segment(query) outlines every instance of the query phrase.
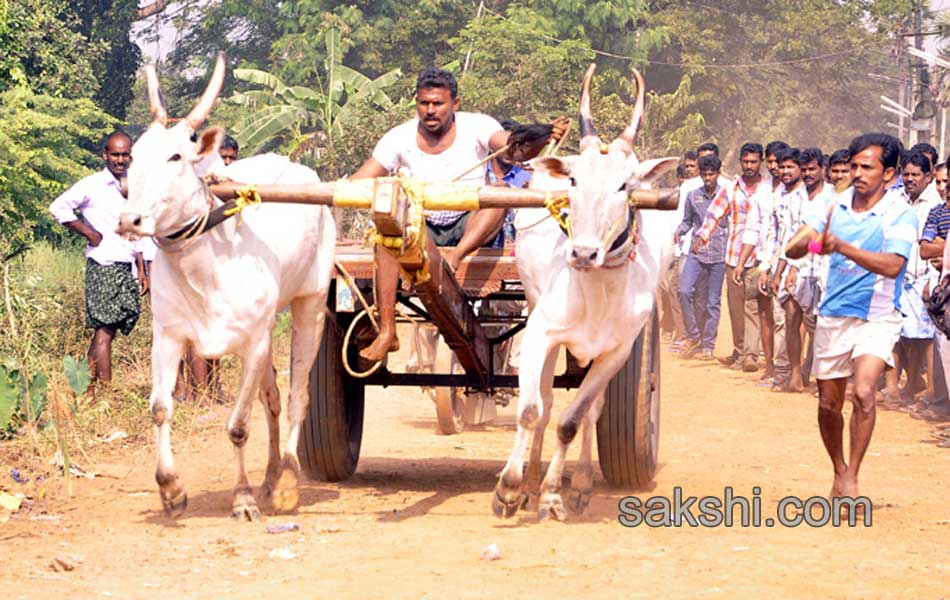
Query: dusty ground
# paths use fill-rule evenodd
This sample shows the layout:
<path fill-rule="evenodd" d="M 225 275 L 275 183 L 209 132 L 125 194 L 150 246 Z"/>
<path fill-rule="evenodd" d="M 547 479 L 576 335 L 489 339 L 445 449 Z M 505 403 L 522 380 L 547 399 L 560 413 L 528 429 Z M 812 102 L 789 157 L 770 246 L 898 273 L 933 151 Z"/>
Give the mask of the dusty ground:
<path fill-rule="evenodd" d="M 950 476 L 950 453 L 932 445 L 931 427 L 902 413 L 881 411 L 860 485 L 875 502 L 870 528 L 625 528 L 619 525 L 617 503 L 624 493 L 607 487 L 599 475 L 590 514 L 565 523 L 539 522 L 529 513 L 504 522 L 491 515 L 490 494 L 514 438 L 514 406 L 501 410 L 496 423 L 452 437 L 435 435 L 433 405 L 418 389 L 375 389 L 369 392 L 362 458 L 356 476 L 342 484 L 306 483 L 298 515 L 267 517 L 264 523 L 237 523 L 228 518 L 233 477 L 232 453 L 223 428 L 225 410 L 210 413 L 196 435 L 174 438 L 178 463 L 192 503 L 177 522 L 163 516 L 152 475 L 154 462 L 152 446 L 118 448 L 112 463 L 90 466 L 111 476 L 78 482 L 74 499 L 50 497 L 47 520 L 14 519 L 0 526 L 0 596 L 7 598 L 165 598 L 351 597 L 512 597 L 556 594 L 560 597 L 719 596 L 942 597 L 950 579 L 950 511 L 943 495 Z M 828 493 L 831 470 L 818 437 L 814 397 L 776 394 L 752 385 L 752 376 L 722 369 L 716 364 L 683 361 L 664 353 L 660 467 L 653 489 L 639 492 L 640 497 L 671 494 L 676 485 L 687 495 L 722 495 L 726 485 L 747 496 L 759 485 L 766 517 L 784 495 L 807 497 Z M 253 482 L 263 479 L 266 429 L 257 406 L 248 457 Z M 83 560 L 73 572 L 57 573 L 48 568 L 52 556 L 74 554 Z M 301 531 L 271 536 L 264 525 L 299 522 Z M 478 558 L 483 546 L 496 542 L 502 559 L 489 563 Z M 2 486 L 13 487 L 5 471 Z"/>

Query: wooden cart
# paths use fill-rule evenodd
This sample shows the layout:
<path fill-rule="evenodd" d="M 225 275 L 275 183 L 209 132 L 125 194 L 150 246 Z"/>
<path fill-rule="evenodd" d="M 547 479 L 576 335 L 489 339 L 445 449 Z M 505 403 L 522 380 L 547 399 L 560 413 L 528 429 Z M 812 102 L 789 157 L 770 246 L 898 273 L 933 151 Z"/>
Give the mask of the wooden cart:
<path fill-rule="evenodd" d="M 500 388 L 518 388 L 518 375 L 505 374 L 494 359 L 493 348 L 513 338 L 525 325 L 525 316 L 491 317 L 476 312 L 474 303 L 489 300 L 525 300 L 513 256 L 507 251 L 482 249 L 464 260 L 454 275 L 443 260 L 440 272 L 427 273 L 410 291 L 400 290 L 398 300 L 416 319 L 435 326 L 441 337 L 432 372 L 408 372 L 383 366 L 364 379 L 350 376 L 342 364 L 345 335 L 358 311 L 347 279 L 338 275 L 331 284 L 326 327 L 310 377 L 311 402 L 297 449 L 303 470 L 312 478 L 327 481 L 343 481 L 355 472 L 360 457 L 367 386 L 419 386 L 435 388 L 435 406 L 439 433 L 452 434 L 462 432 L 465 394 L 492 394 Z M 603 475 L 610 484 L 626 487 L 643 487 L 651 481 L 656 471 L 659 435 L 660 353 L 658 320 L 655 312 L 636 340 L 628 360 L 607 386 L 605 405 L 597 427 L 599 460 Z M 373 207 L 376 227 L 400 230 L 407 222 L 403 216 L 394 224 L 391 216 L 405 209 L 395 200 L 400 190 L 388 180 L 361 193 L 365 198 L 337 200 L 331 183 L 257 190 L 265 201 L 314 203 L 359 208 Z M 353 246 L 338 246 L 336 260 L 367 298 L 372 294 L 373 251 Z M 522 190 L 503 190 L 522 194 L 515 201 L 497 188 L 480 188 L 478 198 L 483 206 L 543 206 L 552 195 Z M 586 373 L 568 354 L 564 371 L 554 377 L 554 388 L 577 389 Z M 667 209 L 676 207 L 674 194 L 648 192 L 641 198 L 650 208 Z M 240 195 L 237 184 L 213 186 L 214 194 L 226 199 Z M 345 349 L 349 365 L 358 365 L 358 336 L 353 336 Z M 489 325 L 502 327 L 502 333 L 490 337 L 486 331 Z M 439 208 L 452 208 L 442 199 Z"/>
<path fill-rule="evenodd" d="M 480 317 L 472 307 L 477 300 L 524 300 L 513 257 L 503 251 L 484 249 L 464 260 L 454 278 L 446 271 L 442 300 L 433 305 L 430 295 L 399 291 L 399 302 L 421 320 L 436 326 L 442 336 L 435 355 L 435 372 L 408 372 L 384 367 L 363 380 L 348 376 L 341 363 L 343 335 L 355 315 L 351 306 L 336 306 L 345 282 L 341 277 L 333 282 L 324 337 L 311 374 L 311 401 L 298 449 L 302 467 L 311 478 L 328 481 L 346 480 L 355 470 L 360 456 L 366 386 L 433 386 L 438 432 L 445 434 L 460 433 L 464 425 L 463 412 L 466 393 L 492 393 L 499 388 L 518 388 L 517 375 L 501 374 L 492 349 L 515 335 L 525 326 L 524 317 Z M 656 470 L 659 435 L 660 361 L 658 321 L 655 314 L 636 340 L 631 355 L 607 388 L 605 406 L 597 427 L 600 467 L 607 482 L 624 487 L 643 487 L 653 479 Z M 341 246 L 336 257 L 368 294 L 372 284 L 372 253 Z M 564 372 L 555 376 L 554 387 L 565 389 L 577 388 L 586 373 L 568 355 Z M 484 331 L 487 324 L 506 326 L 503 334 L 489 338 Z M 356 364 L 358 348 L 354 342 L 346 349 L 352 364 Z M 456 317 L 447 321 L 446 311 Z"/>

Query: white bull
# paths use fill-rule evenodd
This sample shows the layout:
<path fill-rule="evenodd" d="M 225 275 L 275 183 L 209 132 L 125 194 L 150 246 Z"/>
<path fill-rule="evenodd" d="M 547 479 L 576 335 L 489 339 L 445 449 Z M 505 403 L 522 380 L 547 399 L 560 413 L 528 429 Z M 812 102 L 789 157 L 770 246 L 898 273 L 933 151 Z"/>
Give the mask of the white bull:
<path fill-rule="evenodd" d="M 297 507 L 298 437 L 309 404 L 309 373 L 323 332 L 326 301 L 333 265 L 336 227 L 326 207 L 266 204 L 245 209 L 240 218 L 233 218 L 188 241 L 178 240 L 158 253 L 152 271 L 153 334 L 151 411 L 157 434 L 158 458 L 156 478 L 165 512 L 176 517 L 186 508 L 187 497 L 174 465 L 170 437 L 173 392 L 179 362 L 186 344 L 191 343 L 198 355 L 210 359 L 233 353 L 242 359 L 241 385 L 226 428 L 238 461 L 232 516 L 253 520 L 261 516 L 246 474 L 244 448 L 248 438 L 248 424 L 255 395 L 263 402 L 269 429 L 269 453 L 262 493 L 278 511 Z M 168 129 L 153 68 L 147 71 L 154 122 L 132 148 L 133 161 L 128 175 L 129 198 L 117 231 L 130 238 L 151 235 L 161 239 L 187 228 L 220 201 L 212 197 L 201 176 L 216 158 L 223 131 L 217 127 L 204 131 L 195 143 L 190 140 L 193 131 L 204 122 L 220 90 L 224 75 L 224 59 L 219 56 L 210 84 L 193 112 L 179 124 Z M 272 360 L 271 335 L 278 310 L 290 305 L 293 323 L 287 443 L 281 458 L 278 417 L 282 408 Z M 243 183 L 311 183 L 319 180 L 314 171 L 273 155 L 234 162 L 224 173 Z"/>
<path fill-rule="evenodd" d="M 520 213 L 515 225 L 520 227 L 515 254 L 531 312 L 524 332 L 519 377 L 518 427 L 513 451 L 501 474 L 492 499 L 493 510 L 497 516 L 511 517 L 526 501 L 537 499 L 539 517 L 567 518 L 560 492 L 565 456 L 579 428 L 582 432 L 581 457 L 571 481 L 570 507 L 582 513 L 589 503 L 593 480 L 592 449 L 594 431 L 604 403 L 604 389 L 628 358 L 633 344 L 651 314 L 659 279 L 671 263 L 675 213 L 645 210 L 638 213 L 639 227 L 634 224 L 627 200 L 629 190 L 646 186 L 679 161 L 675 157 L 639 162 L 632 149 L 644 109 L 644 83 L 637 71 L 638 96 L 630 124 L 616 141 L 605 146 L 595 134 L 590 113 L 590 83 L 595 68 L 592 64 L 584 79 L 581 101 L 581 154 L 571 159 L 535 159 L 532 187 L 551 190 L 564 188 L 565 179 L 570 181 L 569 236 L 564 235 L 554 219 L 539 220 L 537 209 Z M 554 369 L 560 346 L 566 347 L 582 366 L 592 364 L 573 401 L 558 420 L 558 445 L 542 483 L 541 456 L 544 431 L 552 410 Z M 522 473 L 529 444 L 531 453 L 527 471 Z M 633 248 L 636 260 L 629 260 Z"/>

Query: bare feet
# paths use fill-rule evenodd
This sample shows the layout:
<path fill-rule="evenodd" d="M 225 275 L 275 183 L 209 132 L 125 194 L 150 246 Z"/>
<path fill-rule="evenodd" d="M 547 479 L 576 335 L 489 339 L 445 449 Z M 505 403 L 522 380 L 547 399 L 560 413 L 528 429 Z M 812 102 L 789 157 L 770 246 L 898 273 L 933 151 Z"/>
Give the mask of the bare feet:
<path fill-rule="evenodd" d="M 802 382 L 800 378 L 796 379 L 792 377 L 786 382 L 782 388 L 782 391 L 790 393 L 801 393 L 805 391 L 805 387 Z"/>
<path fill-rule="evenodd" d="M 454 249 L 444 255 L 443 258 L 447 263 L 451 269 L 453 273 L 457 270 L 462 260 L 463 256 L 459 254 Z"/>
<path fill-rule="evenodd" d="M 377 337 L 373 343 L 359 352 L 359 356 L 364 359 L 373 362 L 377 362 L 383 360 L 389 352 L 397 351 L 399 348 L 399 342 L 393 329 L 382 328 Z"/>

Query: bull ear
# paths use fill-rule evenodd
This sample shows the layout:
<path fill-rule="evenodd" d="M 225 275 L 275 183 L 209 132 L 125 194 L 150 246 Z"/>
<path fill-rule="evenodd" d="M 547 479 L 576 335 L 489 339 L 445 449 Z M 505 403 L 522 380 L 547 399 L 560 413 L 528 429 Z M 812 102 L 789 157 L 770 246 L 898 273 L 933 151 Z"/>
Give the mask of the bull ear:
<path fill-rule="evenodd" d="M 225 133 L 223 128 L 219 127 L 210 127 L 205 130 L 199 135 L 196 143 L 194 160 L 197 161 L 203 160 L 212 155 L 216 156 L 220 145 L 224 138 Z"/>
<path fill-rule="evenodd" d="M 528 164 L 533 168 L 535 172 L 554 178 L 565 178 L 569 177 L 575 161 L 577 157 L 543 157 L 532 159 Z"/>
<path fill-rule="evenodd" d="M 673 168 L 678 164 L 680 159 L 677 157 L 665 157 L 665 158 L 645 160 L 634 167 L 631 178 L 641 184 L 651 184 L 661 177 L 665 172 Z"/>

